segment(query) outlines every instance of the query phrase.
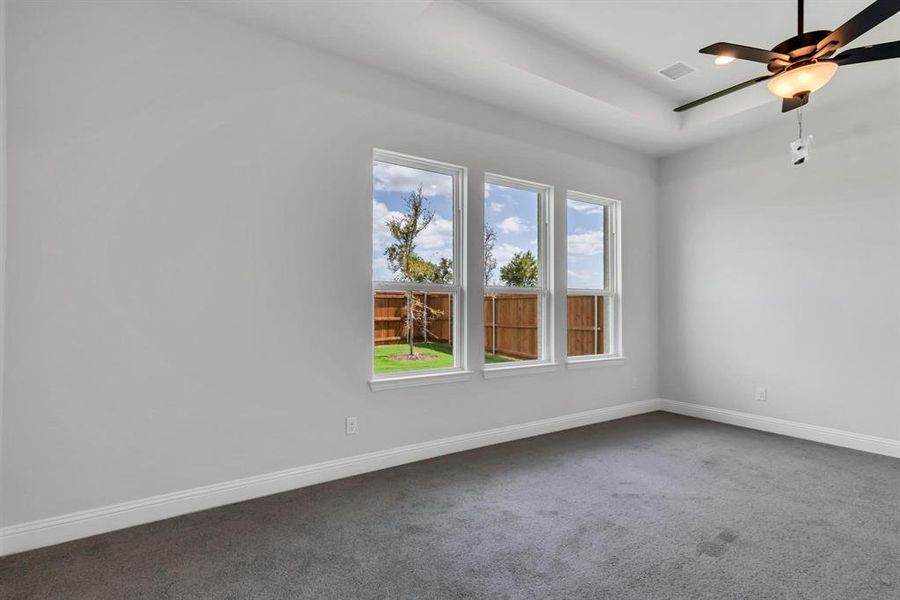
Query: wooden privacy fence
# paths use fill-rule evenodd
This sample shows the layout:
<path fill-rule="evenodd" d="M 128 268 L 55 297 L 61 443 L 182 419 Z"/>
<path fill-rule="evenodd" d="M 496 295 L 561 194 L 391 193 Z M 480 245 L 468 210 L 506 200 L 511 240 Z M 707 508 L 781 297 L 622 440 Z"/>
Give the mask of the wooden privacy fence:
<path fill-rule="evenodd" d="M 539 296 L 535 294 L 500 294 L 484 297 L 485 352 L 521 359 L 536 359 L 538 355 L 538 346 Z"/>
<path fill-rule="evenodd" d="M 539 296 L 535 294 L 499 294 L 483 297 L 485 352 L 521 359 L 536 359 L 538 355 Z M 589 295 L 568 295 L 567 353 L 570 357 L 604 353 L 604 297 Z M 406 301 L 404 292 L 379 292 L 374 293 L 374 336 L 376 345 L 406 343 Z M 414 293 L 416 299 L 441 314 L 429 316 L 425 325 L 415 324 L 415 340 L 419 343 L 429 341 L 450 343 L 452 339 L 452 295 L 445 293 Z"/>
<path fill-rule="evenodd" d="M 406 298 L 404 292 L 379 292 L 375 293 L 374 308 L 374 333 L 375 345 L 406 343 Z M 440 315 L 427 312 L 427 323 L 415 323 L 415 342 L 432 341 L 450 343 L 452 339 L 451 317 L 452 313 L 452 295 L 445 293 L 414 293 L 415 298 Z"/>
<path fill-rule="evenodd" d="M 580 356 L 605 353 L 605 297 L 594 295 L 569 295 L 567 301 L 567 356 Z"/>

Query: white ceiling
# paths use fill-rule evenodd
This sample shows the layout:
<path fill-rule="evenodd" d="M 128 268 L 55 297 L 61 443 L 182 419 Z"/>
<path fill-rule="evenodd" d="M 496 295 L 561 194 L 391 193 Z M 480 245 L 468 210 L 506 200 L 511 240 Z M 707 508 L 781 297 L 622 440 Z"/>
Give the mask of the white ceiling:
<path fill-rule="evenodd" d="M 779 101 L 761 84 L 678 115 L 671 111 L 675 106 L 765 73 L 765 65 L 738 61 L 726 66 L 714 66 L 712 57 L 698 54 L 696 49 L 721 40 L 768 49 L 796 33 L 796 3 L 792 0 L 542 0 L 376 0 L 370 1 L 192 0 L 199 7 L 274 34 L 588 135 L 660 156 L 784 119 L 795 119 L 793 112 L 782 116 Z M 900 103 L 900 59 L 842 67 L 830 84 L 811 97 L 809 110 L 888 89 L 888 101 Z M 834 29 L 869 4 L 870 0 L 807 0 L 805 30 Z M 900 18 L 898 14 L 852 43 L 853 47 L 900 39 Z M 673 83 L 656 72 L 677 61 L 688 63 L 698 71 Z"/>

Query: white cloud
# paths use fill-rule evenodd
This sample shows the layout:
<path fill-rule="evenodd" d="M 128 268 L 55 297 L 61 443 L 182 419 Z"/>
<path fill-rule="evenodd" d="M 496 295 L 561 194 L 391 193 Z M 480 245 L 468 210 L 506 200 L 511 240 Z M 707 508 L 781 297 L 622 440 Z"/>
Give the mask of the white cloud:
<path fill-rule="evenodd" d="M 500 202 L 491 201 L 490 205 L 490 209 L 492 213 L 496 214 L 501 212 L 504 209 L 503 204 L 499 203 Z"/>
<path fill-rule="evenodd" d="M 569 269 L 567 271 L 567 284 L 569 288 L 600 289 L 603 284 L 603 275 L 602 271 L 580 271 Z"/>
<path fill-rule="evenodd" d="M 498 267 L 508 263 L 516 253 L 525 252 L 525 249 L 519 247 L 508 243 L 502 243 L 495 246 L 493 253 L 494 257 L 497 261 Z"/>
<path fill-rule="evenodd" d="M 511 216 L 501 221 L 497 227 L 499 231 L 505 234 L 521 233 L 533 229 L 534 227 L 522 218 L 517 216 Z"/>
<path fill-rule="evenodd" d="M 417 252 L 424 258 L 430 260 L 436 260 L 442 257 L 452 258 L 453 225 L 451 220 L 445 218 L 439 215 L 435 214 L 433 219 L 417 238 L 416 242 Z"/>
<path fill-rule="evenodd" d="M 407 193 L 414 191 L 421 185 L 425 196 L 452 196 L 452 177 L 448 175 L 386 163 L 375 161 L 373 165 L 373 181 L 374 189 L 386 191 L 397 191 Z"/>
<path fill-rule="evenodd" d="M 569 256 L 592 256 L 602 254 L 603 248 L 603 231 L 596 231 L 588 233 L 572 234 L 568 235 L 568 243 L 567 247 Z"/>
<path fill-rule="evenodd" d="M 587 202 L 571 200 L 567 200 L 567 206 L 571 209 L 584 214 L 601 214 L 603 211 L 603 207 L 599 205 Z"/>
<path fill-rule="evenodd" d="M 399 218 L 404 215 L 397 211 L 390 211 L 385 204 L 373 199 L 373 246 L 377 249 L 382 249 L 388 245 L 392 239 L 386 225 L 387 221 L 392 218 Z"/>

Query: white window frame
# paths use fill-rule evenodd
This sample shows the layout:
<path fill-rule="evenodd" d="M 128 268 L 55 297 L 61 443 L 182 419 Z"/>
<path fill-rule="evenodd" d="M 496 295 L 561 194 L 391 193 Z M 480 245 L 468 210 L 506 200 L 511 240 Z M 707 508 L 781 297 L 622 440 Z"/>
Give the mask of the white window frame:
<path fill-rule="evenodd" d="M 486 202 L 484 195 L 489 184 L 536 192 L 538 196 L 537 217 L 538 224 L 537 247 L 537 255 L 539 270 L 539 278 L 537 287 L 518 287 L 485 285 L 483 295 L 526 294 L 538 294 L 539 355 L 537 359 L 513 361 L 509 363 L 483 364 L 483 373 L 486 378 L 551 371 L 557 367 L 554 361 L 553 259 L 552 214 L 554 186 L 492 173 L 485 173 L 482 189 L 482 203 Z M 483 219 L 482 234 L 487 220 Z"/>
<path fill-rule="evenodd" d="M 567 288 L 566 297 L 573 295 L 602 296 L 610 303 L 609 344 L 609 353 L 566 357 L 567 366 L 571 368 L 623 364 L 624 358 L 622 322 L 621 247 L 620 235 L 621 227 L 621 204 L 618 200 L 572 190 L 568 190 L 566 196 L 566 216 L 568 220 L 568 201 L 572 200 L 599 205 L 605 207 L 604 222 L 604 234 L 605 238 L 604 251 L 604 287 L 600 289 Z M 568 230 L 566 236 L 566 264 L 568 273 Z M 566 331 L 568 336 L 568 314 L 567 316 Z M 604 315 L 596 315 L 595 320 L 600 318 Z"/>
<path fill-rule="evenodd" d="M 466 370 L 466 330 L 465 289 L 466 257 L 465 244 L 466 234 L 465 203 L 467 184 L 467 171 L 465 167 L 376 148 L 373 152 L 370 169 L 374 168 L 374 162 L 381 162 L 448 175 L 453 178 L 453 282 L 449 284 L 374 281 L 370 258 L 370 280 L 373 285 L 369 303 L 370 343 L 370 374 L 369 385 L 372 391 L 465 380 L 469 378 L 470 372 Z M 451 329 L 454 363 L 452 367 L 437 369 L 421 369 L 383 374 L 376 374 L 374 359 L 375 340 L 374 325 L 374 298 L 377 291 L 404 291 L 450 293 L 452 300 Z M 375 196 L 370 173 L 369 202 Z"/>

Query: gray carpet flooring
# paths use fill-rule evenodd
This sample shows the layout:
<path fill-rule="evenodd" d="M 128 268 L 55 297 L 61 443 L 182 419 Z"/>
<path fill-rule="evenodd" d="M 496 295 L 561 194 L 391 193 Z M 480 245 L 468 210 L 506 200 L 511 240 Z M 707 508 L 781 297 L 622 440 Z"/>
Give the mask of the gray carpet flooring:
<path fill-rule="evenodd" d="M 555 598 L 635 600 L 763 599 L 858 600 L 900 598 L 900 460 L 883 457 L 662 413 L 654 413 L 434 459 L 7 557 L 0 561 L 1 598 L 131 599 L 148 598 L 264 598 L 369 599 Z"/>

